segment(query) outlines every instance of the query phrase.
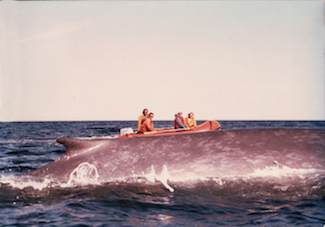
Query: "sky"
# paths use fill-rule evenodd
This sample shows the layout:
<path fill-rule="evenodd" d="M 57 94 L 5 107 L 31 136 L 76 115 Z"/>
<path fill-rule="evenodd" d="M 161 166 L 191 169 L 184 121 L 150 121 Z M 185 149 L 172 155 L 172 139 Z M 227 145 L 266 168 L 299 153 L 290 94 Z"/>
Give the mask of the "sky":
<path fill-rule="evenodd" d="M 0 1 L 0 121 L 27 121 L 136 120 L 145 107 L 155 114 L 154 120 L 173 120 L 176 112 L 181 111 L 186 114 L 192 111 L 198 120 L 325 120 L 324 31 L 324 1 L 318 1 L 77 1 Z"/>

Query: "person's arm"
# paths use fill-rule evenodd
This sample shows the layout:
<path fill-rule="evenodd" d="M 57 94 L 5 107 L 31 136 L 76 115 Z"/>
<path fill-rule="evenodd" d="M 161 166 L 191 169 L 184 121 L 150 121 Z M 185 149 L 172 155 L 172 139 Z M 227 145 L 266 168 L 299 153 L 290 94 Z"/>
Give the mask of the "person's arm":
<path fill-rule="evenodd" d="M 187 116 L 185 119 L 185 122 L 188 126 L 190 121 L 190 120 Z"/>
<path fill-rule="evenodd" d="M 148 124 L 147 128 L 151 131 L 155 131 L 155 130 L 151 124 Z"/>
<path fill-rule="evenodd" d="M 142 116 L 140 116 L 138 120 L 137 131 L 140 131 L 142 122 Z"/>

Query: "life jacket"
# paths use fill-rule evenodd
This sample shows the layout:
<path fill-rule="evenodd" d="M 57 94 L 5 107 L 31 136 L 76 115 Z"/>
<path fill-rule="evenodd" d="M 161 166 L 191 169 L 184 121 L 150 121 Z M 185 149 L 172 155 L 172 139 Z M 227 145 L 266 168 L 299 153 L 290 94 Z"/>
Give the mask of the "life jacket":
<path fill-rule="evenodd" d="M 183 117 L 181 116 L 176 116 L 174 122 L 175 129 L 176 128 L 180 128 L 180 127 L 177 123 L 176 121 L 177 117 L 181 120 L 182 124 L 185 125 L 185 122 Z"/>
<path fill-rule="evenodd" d="M 147 118 L 147 117 L 143 115 L 140 117 L 142 117 L 141 120 L 141 125 Z"/>
<path fill-rule="evenodd" d="M 188 127 L 191 127 L 189 128 L 196 126 L 196 121 L 194 117 L 192 119 L 188 117 L 185 119 L 185 121 Z"/>

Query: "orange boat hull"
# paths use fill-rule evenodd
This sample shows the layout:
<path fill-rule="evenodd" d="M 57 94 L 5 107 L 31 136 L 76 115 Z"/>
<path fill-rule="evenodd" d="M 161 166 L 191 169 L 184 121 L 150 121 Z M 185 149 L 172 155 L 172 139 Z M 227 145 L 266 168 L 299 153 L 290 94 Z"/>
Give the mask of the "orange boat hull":
<path fill-rule="evenodd" d="M 211 131 L 218 130 L 220 129 L 220 125 L 217 121 L 213 121 L 209 120 L 193 128 L 189 129 L 170 129 L 172 128 L 157 129 L 156 131 L 152 131 L 143 133 L 132 133 L 123 135 L 119 135 L 118 138 L 124 138 L 139 137 L 152 136 L 171 135 L 189 133 L 193 133 Z"/>

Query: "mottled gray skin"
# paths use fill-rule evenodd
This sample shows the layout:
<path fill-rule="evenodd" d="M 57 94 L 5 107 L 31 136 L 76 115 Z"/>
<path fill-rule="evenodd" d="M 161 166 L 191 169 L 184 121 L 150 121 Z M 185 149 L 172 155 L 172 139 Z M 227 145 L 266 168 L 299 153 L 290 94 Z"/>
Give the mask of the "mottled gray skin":
<path fill-rule="evenodd" d="M 151 137 L 116 139 L 79 139 L 63 138 L 56 140 L 67 147 L 67 152 L 59 159 L 28 174 L 42 178 L 49 176 L 61 182 L 68 182 L 70 173 L 81 163 L 87 162 L 96 166 L 100 177 L 100 182 L 105 182 L 115 180 L 120 177 L 130 177 L 134 174 L 150 173 L 152 164 L 159 175 L 164 164 L 167 166 L 169 174 L 176 177 L 191 174 L 204 177 L 220 177 L 232 175 L 237 176 L 252 173 L 254 169 L 262 169 L 267 166 L 273 166 L 275 160 L 281 165 L 293 168 L 314 169 L 325 170 L 325 130 L 297 129 L 246 129 L 242 130 L 217 131 L 191 134 L 173 135 Z"/>

